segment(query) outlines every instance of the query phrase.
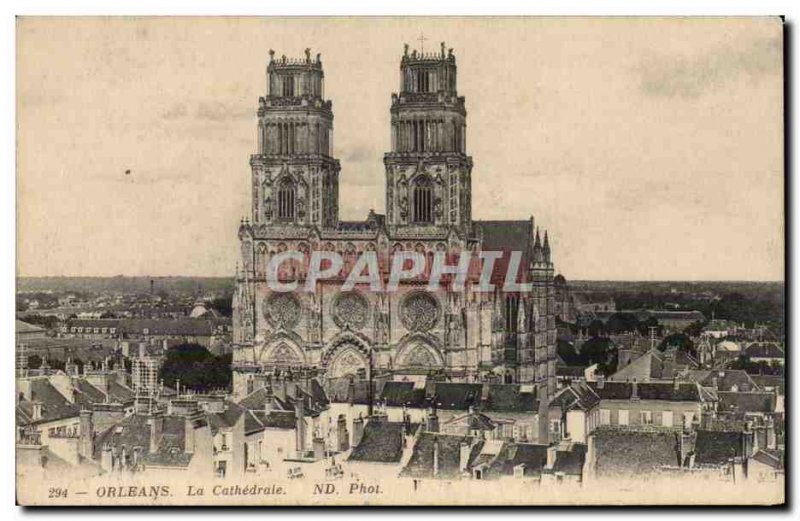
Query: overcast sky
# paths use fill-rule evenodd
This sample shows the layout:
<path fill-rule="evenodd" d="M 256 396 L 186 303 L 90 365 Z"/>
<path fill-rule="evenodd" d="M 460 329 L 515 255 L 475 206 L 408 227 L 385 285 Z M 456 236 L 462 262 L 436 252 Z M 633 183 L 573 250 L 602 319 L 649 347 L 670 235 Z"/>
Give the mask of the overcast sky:
<path fill-rule="evenodd" d="M 326 96 L 334 102 L 334 153 L 341 161 L 340 199 L 342 220 L 363 219 L 369 210 L 384 211 L 383 153 L 388 150 L 390 94 L 398 89 L 398 69 L 404 41 L 418 48 L 421 31 L 428 51 L 444 40 L 457 56 L 459 92 L 467 98 L 469 152 L 473 157 L 473 214 L 475 219 L 524 219 L 534 214 L 538 225 L 549 230 L 557 270 L 570 279 L 678 280 L 783 280 L 783 215 L 782 28 L 779 19 L 384 18 L 338 19 L 57 19 L 26 19 L 18 21 L 18 273 L 22 276 L 65 275 L 232 275 L 238 258 L 237 224 L 250 213 L 250 154 L 255 151 L 257 98 L 265 93 L 267 50 L 300 58 L 305 47 L 321 53 L 326 76 Z"/>

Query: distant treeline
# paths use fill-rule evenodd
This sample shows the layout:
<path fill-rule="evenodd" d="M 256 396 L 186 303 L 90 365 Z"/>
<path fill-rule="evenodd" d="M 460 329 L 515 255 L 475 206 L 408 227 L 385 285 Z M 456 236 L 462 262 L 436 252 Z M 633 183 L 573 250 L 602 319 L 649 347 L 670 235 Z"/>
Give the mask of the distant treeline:
<path fill-rule="evenodd" d="M 784 282 L 723 281 L 607 281 L 569 280 L 568 283 L 571 290 L 584 291 L 592 293 L 604 292 L 625 293 L 651 292 L 658 293 L 698 293 L 707 292 L 716 294 L 736 292 L 745 294 L 771 292 L 783 292 Z"/>
<path fill-rule="evenodd" d="M 730 320 L 751 327 L 756 323 L 779 325 L 783 325 L 784 305 L 783 291 L 763 291 L 746 294 L 739 292 L 722 292 L 718 294 L 718 298 L 713 300 L 699 299 L 687 294 L 661 294 L 652 292 L 624 293 L 613 295 L 617 308 L 629 310 L 642 309 L 656 309 L 663 308 L 665 302 L 677 304 L 682 310 L 696 310 L 702 312 L 707 319 L 712 318 Z"/>
<path fill-rule="evenodd" d="M 233 277 L 149 277 L 141 276 L 134 277 L 119 276 L 115 277 L 23 277 L 17 278 L 17 291 L 32 292 L 52 291 L 59 293 L 95 294 L 104 292 L 129 294 L 136 293 L 149 293 L 151 289 L 150 282 L 153 281 L 153 291 L 158 294 L 166 293 L 172 295 L 178 294 L 217 293 L 227 294 L 232 293 L 234 282 Z"/>

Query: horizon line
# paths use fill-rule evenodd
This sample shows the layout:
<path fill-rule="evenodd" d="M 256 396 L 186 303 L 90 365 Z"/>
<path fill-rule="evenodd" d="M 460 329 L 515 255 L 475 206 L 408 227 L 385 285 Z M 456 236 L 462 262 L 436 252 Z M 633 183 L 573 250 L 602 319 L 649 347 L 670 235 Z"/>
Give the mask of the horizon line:
<path fill-rule="evenodd" d="M 567 279 L 567 283 L 592 282 L 632 282 L 655 283 L 674 283 L 678 282 L 689 283 L 778 283 L 785 283 L 785 279 L 781 279 L 777 280 L 773 279 L 622 279 L 600 278 L 581 278 L 579 279 Z M 70 278 L 92 278 L 97 279 L 128 278 L 149 278 L 153 279 L 164 278 L 197 278 L 214 279 L 235 278 L 235 275 L 157 275 L 139 274 L 135 275 L 125 274 L 118 274 L 114 275 L 15 275 L 15 279 Z"/>

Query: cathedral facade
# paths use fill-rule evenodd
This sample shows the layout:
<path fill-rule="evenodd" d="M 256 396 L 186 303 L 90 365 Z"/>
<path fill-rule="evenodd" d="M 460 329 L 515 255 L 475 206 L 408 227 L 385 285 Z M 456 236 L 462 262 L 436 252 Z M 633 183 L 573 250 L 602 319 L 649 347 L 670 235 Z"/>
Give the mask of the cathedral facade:
<path fill-rule="evenodd" d="M 270 55 L 267 71 L 267 95 L 258 100 L 258 153 L 251 156 L 252 215 L 240 224 L 241 267 L 237 271 L 234 298 L 234 393 L 241 397 L 258 387 L 275 370 L 314 371 L 324 378 L 370 378 L 377 373 L 395 378 L 433 378 L 467 382 L 491 381 L 534 385 L 541 398 L 555 394 L 556 343 L 554 273 L 547 233 L 540 234 L 533 218 L 520 221 L 473 221 L 471 183 L 473 162 L 467 151 L 465 98 L 458 95 L 456 57 L 442 44 L 440 52 L 423 53 L 406 49 L 400 61 L 399 92 L 391 96 L 391 150 L 384 155 L 386 207 L 383 215 L 371 211 L 364 221 L 352 222 L 339 220 L 340 162 L 332 156 L 333 106 L 325 97 L 323 66 L 319 55 L 293 59 Z M 267 263 L 281 252 L 300 252 L 306 261 L 314 251 L 335 252 L 344 260 L 340 275 L 317 281 L 311 291 L 276 291 L 268 284 Z M 499 283 L 493 291 L 480 291 L 474 275 L 467 279 L 464 291 L 453 291 L 444 284 L 432 290 L 427 283 L 435 253 L 456 259 L 468 254 L 474 264 L 485 251 L 501 252 L 491 278 Z M 402 281 L 396 291 L 375 291 L 364 283 L 343 291 L 345 279 L 364 251 L 377 256 L 381 280 L 386 280 L 395 254 L 412 251 L 423 255 L 428 264 L 418 277 Z M 527 291 L 508 291 L 503 287 L 504 273 L 515 250 L 521 257 L 515 280 L 530 285 Z M 308 263 L 292 261 L 281 266 L 280 277 L 303 283 L 308 275 Z"/>

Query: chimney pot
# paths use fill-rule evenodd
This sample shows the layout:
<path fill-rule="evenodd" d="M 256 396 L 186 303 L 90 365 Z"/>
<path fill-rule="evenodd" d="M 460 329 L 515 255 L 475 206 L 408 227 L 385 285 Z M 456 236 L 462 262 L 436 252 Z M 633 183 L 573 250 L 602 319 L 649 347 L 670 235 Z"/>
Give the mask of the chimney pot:
<path fill-rule="evenodd" d="M 438 476 L 439 472 L 439 441 L 437 437 L 434 437 L 433 448 L 433 476 Z"/>
<path fill-rule="evenodd" d="M 148 418 L 148 422 L 150 425 L 150 441 L 149 452 L 154 453 L 158 451 L 163 434 L 163 429 L 164 417 L 162 411 L 153 411 Z"/>

